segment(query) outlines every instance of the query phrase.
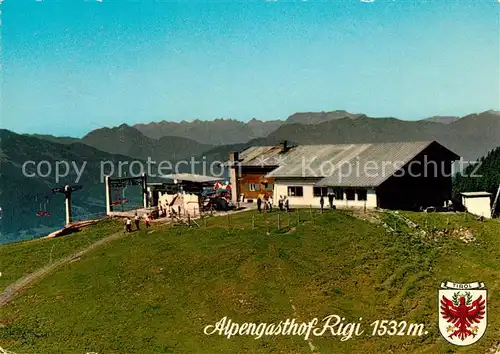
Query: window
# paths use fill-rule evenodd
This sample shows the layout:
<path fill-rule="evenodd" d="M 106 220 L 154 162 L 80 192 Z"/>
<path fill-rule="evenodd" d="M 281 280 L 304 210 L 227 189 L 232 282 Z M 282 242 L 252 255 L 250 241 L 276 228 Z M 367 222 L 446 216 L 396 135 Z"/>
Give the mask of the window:
<path fill-rule="evenodd" d="M 366 201 L 367 199 L 367 190 L 365 189 L 359 189 L 357 190 L 358 200 L 361 201 Z"/>
<path fill-rule="evenodd" d="M 350 188 L 345 190 L 346 194 L 346 199 L 349 200 L 355 200 L 355 190 Z"/>
<path fill-rule="evenodd" d="M 266 186 L 265 190 L 268 191 L 273 191 L 273 189 L 274 185 L 272 184 L 266 184 Z"/>
<path fill-rule="evenodd" d="M 303 195 L 303 187 L 295 186 L 289 186 L 288 189 L 288 196 L 302 197 Z"/>
<path fill-rule="evenodd" d="M 313 193 L 314 197 L 327 196 L 328 192 L 328 188 L 326 187 L 313 187 Z"/>
<path fill-rule="evenodd" d="M 248 184 L 248 190 L 251 191 L 259 191 L 260 189 L 260 185 L 258 184 Z"/>
<path fill-rule="evenodd" d="M 344 199 L 343 190 L 340 188 L 336 188 L 334 191 L 335 199 L 338 200 L 342 200 Z"/>

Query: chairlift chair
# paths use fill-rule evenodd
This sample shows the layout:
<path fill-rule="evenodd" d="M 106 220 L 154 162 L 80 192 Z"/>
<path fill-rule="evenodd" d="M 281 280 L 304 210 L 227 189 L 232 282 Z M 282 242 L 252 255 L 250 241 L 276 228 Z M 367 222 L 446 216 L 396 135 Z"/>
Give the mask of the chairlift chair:
<path fill-rule="evenodd" d="M 51 216 L 51 214 L 48 210 L 47 212 L 47 204 L 49 203 L 49 199 L 46 195 L 45 197 L 46 201 L 45 202 L 43 205 L 43 209 L 42 207 L 42 203 L 40 202 L 39 204 L 39 208 L 36 214 L 39 217 L 47 216 Z M 38 196 L 35 196 L 35 201 L 38 201 Z"/>

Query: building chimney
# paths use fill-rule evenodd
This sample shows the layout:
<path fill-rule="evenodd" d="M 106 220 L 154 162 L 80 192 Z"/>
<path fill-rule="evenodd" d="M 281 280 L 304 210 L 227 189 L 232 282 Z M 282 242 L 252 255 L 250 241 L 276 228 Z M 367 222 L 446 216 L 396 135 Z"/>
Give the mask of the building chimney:
<path fill-rule="evenodd" d="M 234 203 L 238 202 L 239 195 L 240 191 L 239 178 L 240 174 L 239 157 L 239 152 L 230 152 L 229 156 L 230 160 L 230 174 L 231 194 L 231 198 Z"/>
<path fill-rule="evenodd" d="M 230 160 L 231 162 L 235 162 L 239 161 L 239 152 L 230 152 Z"/>
<path fill-rule="evenodd" d="M 281 153 L 284 153 L 288 151 L 288 149 L 287 140 L 284 140 L 280 143 L 281 147 Z"/>

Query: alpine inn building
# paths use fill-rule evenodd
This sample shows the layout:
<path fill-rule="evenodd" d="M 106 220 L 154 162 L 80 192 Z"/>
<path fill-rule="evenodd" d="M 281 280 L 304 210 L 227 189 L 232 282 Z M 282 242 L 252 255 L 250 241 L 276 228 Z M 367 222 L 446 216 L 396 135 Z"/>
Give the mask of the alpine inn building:
<path fill-rule="evenodd" d="M 276 146 L 259 146 L 251 147 L 241 152 L 231 152 L 229 162 L 233 201 L 252 201 L 260 195 L 272 196 L 275 205 L 281 196 L 287 196 L 291 207 L 319 206 L 322 194 L 327 207 L 329 194 L 334 194 L 334 205 L 338 208 L 359 207 L 410 210 L 417 210 L 421 207 L 440 206 L 451 199 L 452 187 L 452 164 L 461 157 L 435 141 L 401 142 L 354 144 L 303 145 L 291 146 L 285 141 Z"/>

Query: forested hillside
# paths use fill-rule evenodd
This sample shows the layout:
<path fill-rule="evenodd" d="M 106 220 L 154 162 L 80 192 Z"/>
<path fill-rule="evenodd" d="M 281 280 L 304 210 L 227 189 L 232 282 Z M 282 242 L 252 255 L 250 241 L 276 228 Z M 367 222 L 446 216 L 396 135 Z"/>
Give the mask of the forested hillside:
<path fill-rule="evenodd" d="M 460 192 L 480 191 L 486 191 L 493 194 L 492 203 L 497 191 L 498 187 L 500 184 L 500 145 L 499 147 L 491 151 L 485 156 L 480 159 L 479 164 L 468 166 L 462 174 L 456 176 L 454 183 L 454 196 L 457 197 Z M 498 213 L 500 209 L 497 204 L 496 212 Z"/>

